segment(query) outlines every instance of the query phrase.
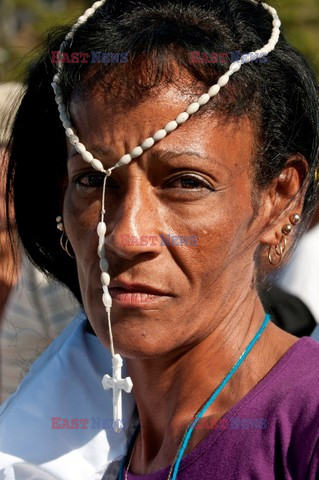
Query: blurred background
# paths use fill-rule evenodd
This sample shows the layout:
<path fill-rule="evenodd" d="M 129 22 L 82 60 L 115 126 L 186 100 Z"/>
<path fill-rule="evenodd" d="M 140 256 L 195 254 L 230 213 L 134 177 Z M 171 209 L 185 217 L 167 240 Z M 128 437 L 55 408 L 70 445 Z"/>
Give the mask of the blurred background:
<path fill-rule="evenodd" d="M 0 83 L 11 81 L 21 81 L 29 63 L 36 54 L 36 48 L 41 42 L 49 28 L 57 23 L 66 24 L 70 23 L 82 13 L 84 9 L 92 4 L 94 0 L 0 0 Z M 284 26 L 284 30 L 289 40 L 301 51 L 305 54 L 308 60 L 319 76 L 319 55 L 318 51 L 319 41 L 319 0 L 269 0 L 269 3 L 277 9 Z"/>

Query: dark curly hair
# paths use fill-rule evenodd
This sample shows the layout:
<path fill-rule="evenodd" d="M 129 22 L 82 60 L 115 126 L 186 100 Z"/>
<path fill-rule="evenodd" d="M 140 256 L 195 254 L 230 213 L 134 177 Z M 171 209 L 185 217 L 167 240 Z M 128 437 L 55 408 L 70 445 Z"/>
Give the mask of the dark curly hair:
<path fill-rule="evenodd" d="M 66 104 L 72 93 L 84 95 L 97 83 L 105 89 L 106 95 L 117 95 L 119 90 L 125 91 L 131 104 L 141 101 L 150 89 L 173 80 L 172 62 L 189 72 L 194 80 L 194 93 L 200 93 L 215 83 L 217 78 L 228 70 L 230 62 L 212 64 L 190 63 L 189 52 L 196 51 L 209 53 L 239 51 L 246 53 L 259 49 L 268 42 L 272 28 L 272 18 L 259 2 L 243 0 L 109 0 L 77 31 L 71 46 L 65 52 L 127 52 L 129 61 L 124 64 L 77 63 L 64 65 L 62 84 Z M 30 258 L 41 270 L 67 285 L 80 301 L 81 299 L 75 263 L 61 251 L 55 219 L 61 210 L 61 186 L 66 173 L 66 137 L 58 115 L 51 84 L 56 67 L 51 61 L 51 51 L 57 51 L 69 29 L 59 27 L 50 32 L 46 46 L 30 69 L 25 83 L 27 88 L 16 118 L 9 147 L 10 153 L 7 200 L 13 194 L 17 227 L 24 247 Z M 201 109 L 198 115 L 209 114 L 215 110 L 229 116 L 248 115 L 255 126 L 259 145 L 254 164 L 254 185 L 259 189 L 265 188 L 280 173 L 291 155 L 301 154 L 307 161 L 309 170 L 306 187 L 303 219 L 309 219 L 318 197 L 318 185 L 315 181 L 315 173 L 318 168 L 318 97 L 315 77 L 303 56 L 290 46 L 281 33 L 278 45 L 263 63 L 253 62 L 242 67 L 215 99 Z M 198 85 L 204 88 L 198 92 Z"/>

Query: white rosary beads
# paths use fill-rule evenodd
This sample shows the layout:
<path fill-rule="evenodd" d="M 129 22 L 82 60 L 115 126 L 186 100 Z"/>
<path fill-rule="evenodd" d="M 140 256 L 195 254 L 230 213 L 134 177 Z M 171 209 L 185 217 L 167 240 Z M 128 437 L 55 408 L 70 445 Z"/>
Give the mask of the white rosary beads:
<path fill-rule="evenodd" d="M 97 253 L 100 259 L 101 280 L 103 291 L 102 300 L 106 310 L 108 319 L 108 327 L 110 339 L 110 346 L 112 357 L 112 378 L 107 374 L 103 377 L 102 384 L 105 390 L 113 389 L 113 428 L 115 432 L 119 432 L 124 428 L 122 416 L 122 389 L 127 393 L 131 392 L 133 385 L 132 381 L 130 377 L 123 379 L 121 377 L 121 371 L 123 364 L 123 360 L 119 354 L 115 354 L 113 340 L 110 313 L 112 305 L 112 298 L 109 293 L 108 288 L 110 281 L 110 276 L 108 272 L 109 265 L 105 255 L 106 254 L 105 245 L 105 239 L 107 227 L 104 221 L 105 209 L 105 188 L 106 180 L 108 175 L 106 175 L 103 184 L 103 190 L 101 216 L 101 220 L 97 227 L 97 232 L 99 240 Z"/>

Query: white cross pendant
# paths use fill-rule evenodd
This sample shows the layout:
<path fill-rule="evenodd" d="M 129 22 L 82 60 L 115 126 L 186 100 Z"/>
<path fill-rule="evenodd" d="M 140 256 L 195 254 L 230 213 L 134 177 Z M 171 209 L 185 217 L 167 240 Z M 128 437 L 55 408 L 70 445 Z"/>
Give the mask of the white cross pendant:
<path fill-rule="evenodd" d="M 123 429 L 122 412 L 122 390 L 128 393 L 130 393 L 132 389 L 133 385 L 132 381 L 130 377 L 123 379 L 121 377 L 121 370 L 123 365 L 123 361 L 120 355 L 116 354 L 112 359 L 112 378 L 107 374 L 103 376 L 102 382 L 103 388 L 106 390 L 113 389 L 113 428 L 115 432 L 119 432 Z"/>

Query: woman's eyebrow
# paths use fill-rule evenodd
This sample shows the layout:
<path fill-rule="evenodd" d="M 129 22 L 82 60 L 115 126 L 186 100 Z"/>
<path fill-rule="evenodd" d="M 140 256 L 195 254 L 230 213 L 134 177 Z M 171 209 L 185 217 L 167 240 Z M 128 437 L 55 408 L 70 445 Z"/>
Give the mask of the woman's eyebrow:
<path fill-rule="evenodd" d="M 195 151 L 190 149 L 180 150 L 171 150 L 160 148 L 156 149 L 153 149 L 151 153 L 151 158 L 153 161 L 164 162 L 171 162 L 175 159 L 182 157 L 193 157 L 197 159 L 201 160 L 200 165 L 211 165 L 220 166 L 224 168 L 226 167 L 224 163 L 220 160 L 210 154 L 205 152 L 205 154 L 199 151 Z M 96 158 L 101 159 L 108 157 L 117 158 L 119 157 L 111 147 L 103 145 L 93 145 L 88 149 Z M 78 156 L 82 157 L 76 150 L 73 145 L 68 156 L 69 160 Z M 147 153 L 147 150 L 144 152 Z"/>
<path fill-rule="evenodd" d="M 190 149 L 180 150 L 174 150 L 154 149 L 151 154 L 152 160 L 157 161 L 162 161 L 167 162 L 172 161 L 181 157 L 192 157 L 201 161 L 197 164 L 200 166 L 211 166 L 213 165 L 227 170 L 230 168 L 222 160 L 217 158 L 211 154 L 207 152 L 194 151 Z"/>
<path fill-rule="evenodd" d="M 162 160 L 167 161 L 171 160 L 175 158 L 184 157 L 188 157 L 192 156 L 203 160 L 207 160 L 212 161 L 213 159 L 209 156 L 204 155 L 199 152 L 198 152 L 191 150 L 184 150 L 180 151 L 172 150 L 157 149 L 159 150 L 154 149 L 151 154 L 152 158 L 156 160 Z"/>
<path fill-rule="evenodd" d="M 180 151 L 172 150 L 154 149 L 151 155 L 157 159 L 169 160 L 175 157 L 186 156 L 195 156 L 198 158 L 205 159 L 209 158 L 200 153 L 192 150 L 186 150 Z M 110 147 L 103 145 L 92 145 L 88 150 L 93 153 L 98 155 L 105 156 L 115 155 L 114 150 Z M 75 156 L 79 155 L 79 154 L 73 145 L 69 154 L 69 158 L 73 158 Z"/>

